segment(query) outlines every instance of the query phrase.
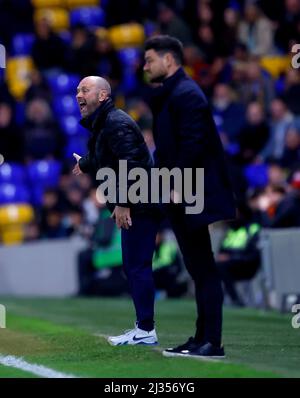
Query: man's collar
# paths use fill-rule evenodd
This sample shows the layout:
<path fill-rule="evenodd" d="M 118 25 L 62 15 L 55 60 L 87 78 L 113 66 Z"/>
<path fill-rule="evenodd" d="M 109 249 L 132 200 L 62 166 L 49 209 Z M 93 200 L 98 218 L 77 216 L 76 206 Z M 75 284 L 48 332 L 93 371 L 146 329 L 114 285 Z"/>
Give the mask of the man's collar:
<path fill-rule="evenodd" d="M 114 104 L 111 98 L 109 97 L 90 115 L 86 117 L 81 119 L 80 124 L 87 129 L 91 131 L 95 131 L 94 130 L 102 127 L 106 119 L 108 113 L 113 109 L 114 109 Z"/>
<path fill-rule="evenodd" d="M 165 87 L 169 87 L 173 86 L 173 84 L 183 77 L 185 77 L 186 76 L 184 71 L 183 67 L 180 67 L 175 73 L 167 78 L 163 81 L 163 86 Z"/>

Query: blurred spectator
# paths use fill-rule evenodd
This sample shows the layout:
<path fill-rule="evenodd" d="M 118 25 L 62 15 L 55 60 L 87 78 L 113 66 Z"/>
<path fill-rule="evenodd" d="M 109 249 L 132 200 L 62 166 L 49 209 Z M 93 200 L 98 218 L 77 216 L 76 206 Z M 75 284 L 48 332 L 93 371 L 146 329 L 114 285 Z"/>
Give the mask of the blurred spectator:
<path fill-rule="evenodd" d="M 40 239 L 41 235 L 40 227 L 38 223 L 34 221 L 33 222 L 26 224 L 24 228 L 24 242 L 31 242 Z"/>
<path fill-rule="evenodd" d="M 226 148 L 231 142 L 236 142 L 239 133 L 241 129 L 245 123 L 245 111 L 244 107 L 241 103 L 234 101 L 234 94 L 228 85 L 224 84 L 217 84 L 214 89 L 213 102 L 213 110 L 215 119 L 218 127 L 221 134 L 222 141 Z"/>
<path fill-rule="evenodd" d="M 158 14 L 157 18 L 158 20 L 160 33 L 176 37 L 185 45 L 192 42 L 192 36 L 189 27 L 176 13 L 175 9 L 170 5 L 164 2 L 160 2 L 158 6 Z"/>
<path fill-rule="evenodd" d="M 248 164 L 252 162 L 263 148 L 265 145 L 269 137 L 269 129 L 264 112 L 263 108 L 261 104 L 257 102 L 253 102 L 248 105 L 246 115 L 246 123 L 240 131 L 238 140 L 240 149 L 238 156 L 238 160 L 243 164 Z"/>
<path fill-rule="evenodd" d="M 296 170 L 291 177 L 288 192 L 281 186 L 271 185 L 267 187 L 259 202 L 259 207 L 262 212 L 264 222 L 264 226 L 271 228 L 279 228 L 300 227 L 300 183 L 300 178 L 299 170 Z"/>
<path fill-rule="evenodd" d="M 80 252 L 78 258 L 79 295 L 119 296 L 127 292 L 127 282 L 121 267 L 122 261 L 120 233 L 114 221 L 110 216 L 110 213 L 104 206 L 97 202 L 98 210 L 98 217 L 89 238 L 90 242 L 88 248 Z"/>
<path fill-rule="evenodd" d="M 156 246 L 153 261 L 153 273 L 155 286 L 157 291 L 165 293 L 167 297 L 179 297 L 185 294 L 188 288 L 188 279 L 187 275 L 183 270 L 183 266 L 180 254 L 177 245 L 176 240 L 168 238 L 168 231 L 161 231 L 157 234 L 156 241 Z"/>
<path fill-rule="evenodd" d="M 63 136 L 57 124 L 52 115 L 50 107 L 46 101 L 41 99 L 34 99 L 27 103 L 26 112 L 26 119 L 24 127 L 25 155 L 27 159 L 43 159 L 52 157 L 61 158 L 62 156 L 64 143 Z"/>
<path fill-rule="evenodd" d="M 300 4 L 299 0 L 284 0 L 285 9 L 283 14 L 279 14 L 279 23 L 275 35 L 275 39 L 276 43 L 280 50 L 284 52 L 288 52 L 290 48 L 293 43 L 300 43 Z"/>
<path fill-rule="evenodd" d="M 97 201 L 96 194 L 96 189 L 94 188 L 90 190 L 88 197 L 84 199 L 83 204 L 84 217 L 88 224 L 92 225 L 96 224 L 98 218 L 99 212 L 99 205 Z"/>
<path fill-rule="evenodd" d="M 127 23 L 132 22 L 140 22 L 143 15 L 142 8 L 142 2 L 139 0 L 110 0 L 105 4 L 106 19 L 106 23 L 108 27 Z M 153 7 L 153 0 L 151 2 L 152 9 Z"/>
<path fill-rule="evenodd" d="M 82 204 L 83 198 L 83 194 L 82 190 L 77 187 L 74 186 L 69 188 L 66 194 L 67 204 L 68 202 L 68 207 L 80 207 Z"/>
<path fill-rule="evenodd" d="M 190 76 L 204 89 L 208 86 L 212 85 L 214 80 L 210 72 L 211 71 L 211 67 L 204 59 L 203 55 L 198 47 L 194 45 L 189 45 L 184 48 L 184 52 L 185 70 L 188 74 Z"/>
<path fill-rule="evenodd" d="M 295 168 L 296 166 L 300 164 L 300 128 L 295 126 L 291 126 L 287 131 L 285 139 L 285 144 L 283 154 L 280 160 L 282 167 L 288 168 L 291 170 Z"/>
<path fill-rule="evenodd" d="M 222 41 L 220 45 L 220 50 L 223 56 L 228 56 L 233 55 L 234 50 L 238 42 L 238 37 L 239 15 L 236 9 L 227 7 L 224 12 L 224 19 L 221 33 L 222 37 Z"/>
<path fill-rule="evenodd" d="M 132 98 L 131 100 L 127 102 L 127 106 L 126 110 L 129 114 L 138 124 L 141 129 L 147 129 L 152 128 L 152 115 L 150 109 L 146 103 L 142 100 L 138 98 Z"/>
<path fill-rule="evenodd" d="M 236 281 L 246 280 L 250 280 L 254 277 L 260 266 L 260 253 L 257 245 L 258 241 L 259 233 L 261 226 L 254 217 L 251 209 L 248 205 L 241 203 L 238 208 L 238 216 L 236 221 L 230 223 L 230 227 L 227 231 L 221 245 L 221 247 L 216 259 L 217 265 L 224 287 L 225 291 L 229 296 L 233 305 L 238 306 L 244 306 L 245 304 L 235 285 Z"/>
<path fill-rule="evenodd" d="M 285 85 L 284 90 L 283 97 L 288 107 L 293 114 L 300 116 L 300 100 L 299 102 L 300 94 L 300 71 L 295 69 L 290 69 L 287 73 L 285 79 Z"/>
<path fill-rule="evenodd" d="M 247 65 L 244 71 L 244 76 L 245 80 L 242 84 L 240 91 L 240 99 L 245 105 L 252 101 L 257 101 L 261 103 L 266 109 L 272 100 L 273 100 L 275 95 L 274 90 L 274 83 L 270 75 L 261 69 L 259 62 L 255 60 L 251 60 Z"/>
<path fill-rule="evenodd" d="M 107 33 L 102 32 L 102 34 L 98 33 L 96 37 L 95 50 L 95 75 L 100 76 L 108 80 L 114 90 L 118 87 L 122 79 L 122 70 L 120 61 L 117 54 L 112 45 Z"/>
<path fill-rule="evenodd" d="M 67 236 L 72 236 L 77 235 L 79 236 L 84 235 L 85 231 L 86 231 L 84 223 L 84 219 L 82 207 L 73 205 L 67 208 L 63 220 L 63 224 L 67 231 Z"/>
<path fill-rule="evenodd" d="M 277 98 L 272 101 L 270 106 L 271 118 L 271 130 L 270 137 L 266 145 L 261 154 L 262 158 L 265 160 L 269 160 L 273 159 L 277 160 L 281 158 L 283 154 L 284 149 L 284 145 L 286 133 L 288 129 L 291 125 L 294 119 L 292 114 L 287 107 L 286 103 L 280 98 Z"/>
<path fill-rule="evenodd" d="M 91 75 L 95 74 L 95 65 L 96 49 L 95 51 L 96 40 L 95 35 L 91 32 L 83 25 L 78 24 L 72 28 L 71 35 L 71 42 L 68 55 L 68 67 L 69 71 L 79 74 L 81 78 Z"/>
<path fill-rule="evenodd" d="M 32 49 L 32 56 L 35 64 L 38 69 L 43 73 L 51 73 L 61 71 L 66 65 L 66 47 L 64 41 L 55 33 L 53 31 L 48 20 L 44 18 L 37 21 L 35 25 L 35 31 L 36 37 Z"/>
<path fill-rule="evenodd" d="M 55 206 L 46 211 L 45 216 L 45 222 L 42 230 L 41 237 L 45 239 L 53 239 L 64 238 L 68 236 L 68 230 L 66 226 L 65 226 L 63 222 L 63 218 L 64 214 L 59 206 Z"/>
<path fill-rule="evenodd" d="M 197 33 L 196 43 L 204 56 L 205 60 L 208 64 L 212 64 L 214 60 L 217 56 L 219 52 L 219 50 L 214 33 L 210 25 L 206 24 L 201 24 L 198 29 L 198 35 Z"/>
<path fill-rule="evenodd" d="M 286 183 L 286 180 L 287 176 L 286 171 L 281 165 L 279 161 L 278 161 L 273 160 L 268 163 L 268 168 L 267 172 L 268 178 L 268 183 L 272 186 L 274 186 L 285 187 Z"/>
<path fill-rule="evenodd" d="M 52 96 L 51 91 L 48 84 L 46 80 L 40 72 L 39 70 L 35 69 L 31 72 L 30 78 L 31 82 L 25 94 L 25 102 L 28 102 L 34 99 L 43 99 L 49 103 L 51 102 Z"/>
<path fill-rule="evenodd" d="M 15 123 L 13 119 L 13 110 L 10 104 L 4 103 L 0 103 L 0 151 L 4 158 L 6 162 L 23 162 L 24 158 L 23 147 L 23 138 L 19 127 Z"/>
<path fill-rule="evenodd" d="M 11 43 L 11 40 L 16 32 L 21 33 L 31 32 L 33 28 L 33 8 L 31 0 L 0 0 L 0 40 L 8 49 Z"/>
<path fill-rule="evenodd" d="M 45 189 L 42 195 L 42 202 L 41 209 L 40 207 L 38 214 L 39 212 L 38 220 L 39 218 L 39 227 L 42 234 L 48 229 L 48 223 L 47 219 L 49 212 L 53 209 L 58 209 L 63 212 L 65 208 L 66 208 L 64 200 L 61 193 L 59 189 L 50 188 L 46 189 Z"/>
<path fill-rule="evenodd" d="M 268 163 L 268 181 L 269 185 L 273 186 L 284 187 L 285 189 L 287 175 L 286 171 L 280 164 L 280 162 L 273 160 Z"/>
<path fill-rule="evenodd" d="M 251 55 L 264 56 L 275 53 L 274 44 L 274 34 L 273 27 L 271 21 L 264 16 L 258 5 L 253 2 L 245 3 L 244 14 L 244 19 L 240 22 L 239 29 L 239 40 L 246 45 Z"/>

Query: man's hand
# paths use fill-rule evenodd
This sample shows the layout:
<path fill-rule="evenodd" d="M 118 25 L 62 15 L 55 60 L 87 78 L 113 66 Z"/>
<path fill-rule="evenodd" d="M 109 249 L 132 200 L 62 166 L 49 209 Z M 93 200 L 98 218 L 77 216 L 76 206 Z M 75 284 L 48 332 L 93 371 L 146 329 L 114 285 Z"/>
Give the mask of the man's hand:
<path fill-rule="evenodd" d="M 130 226 L 132 226 L 132 222 L 130 214 L 130 208 L 118 206 L 116 206 L 111 216 L 113 219 L 114 217 L 118 228 L 120 229 L 121 228 L 129 229 Z"/>
<path fill-rule="evenodd" d="M 73 153 L 73 155 L 77 162 L 74 168 L 73 167 L 72 173 L 76 175 L 77 176 L 82 175 L 80 174 L 84 174 L 83 173 L 80 168 L 78 163 L 81 158 L 82 157 L 75 153 Z"/>

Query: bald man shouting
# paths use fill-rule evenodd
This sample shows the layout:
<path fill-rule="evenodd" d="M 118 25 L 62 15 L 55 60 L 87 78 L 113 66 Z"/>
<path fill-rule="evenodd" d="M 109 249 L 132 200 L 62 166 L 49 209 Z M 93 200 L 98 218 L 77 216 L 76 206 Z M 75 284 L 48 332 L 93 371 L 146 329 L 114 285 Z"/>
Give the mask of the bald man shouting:
<path fill-rule="evenodd" d="M 116 109 L 111 98 L 111 89 L 109 84 L 105 79 L 95 76 L 83 78 L 78 87 L 76 96 L 82 117 L 81 124 L 92 133 L 88 145 L 88 152 L 84 157 L 74 154 L 77 163 L 73 170 L 73 174 L 90 173 L 95 179 L 97 173 L 101 168 L 108 167 L 114 171 L 117 177 L 119 173 L 119 160 L 127 160 L 127 172 L 136 167 L 143 168 L 148 174 L 153 166 L 151 156 L 139 128 L 132 118 L 120 109 Z M 155 241 L 159 220 L 159 214 L 157 208 L 150 204 L 138 203 L 132 204 L 127 197 L 127 202 L 119 204 L 119 184 L 115 187 L 117 203 L 106 203 L 116 221 L 118 227 L 121 228 L 123 265 L 128 281 L 136 312 L 136 318 L 135 327 L 131 330 L 118 336 L 112 336 L 107 339 L 111 345 L 132 345 L 139 344 L 152 345 L 157 344 L 157 337 L 154 325 L 154 295 L 155 291 L 152 270 L 152 260 L 155 247 Z M 128 181 L 128 191 L 130 187 L 130 181 Z"/>

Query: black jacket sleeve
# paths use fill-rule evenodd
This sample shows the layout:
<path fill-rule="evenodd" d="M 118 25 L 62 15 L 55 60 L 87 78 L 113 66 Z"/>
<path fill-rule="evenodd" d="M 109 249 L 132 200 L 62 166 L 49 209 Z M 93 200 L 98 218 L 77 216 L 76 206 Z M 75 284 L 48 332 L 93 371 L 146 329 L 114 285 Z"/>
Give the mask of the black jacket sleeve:
<path fill-rule="evenodd" d="M 89 152 L 84 156 L 80 158 L 82 159 L 79 160 L 79 166 L 81 171 L 85 173 L 91 173 L 92 171 L 92 167 L 91 156 Z"/>
<path fill-rule="evenodd" d="M 150 155 L 140 132 L 135 131 L 135 127 L 125 122 L 118 123 L 114 123 L 113 125 L 106 134 L 107 140 L 111 151 L 118 160 L 123 160 L 127 161 L 127 176 L 131 169 L 138 167 L 141 168 L 149 166 L 149 161 Z M 116 182 L 118 183 L 117 190 L 117 205 L 125 207 L 130 207 L 129 200 L 125 203 L 120 203 L 119 198 L 119 181 Z M 127 179 L 127 194 L 130 187 L 135 181 Z"/>

